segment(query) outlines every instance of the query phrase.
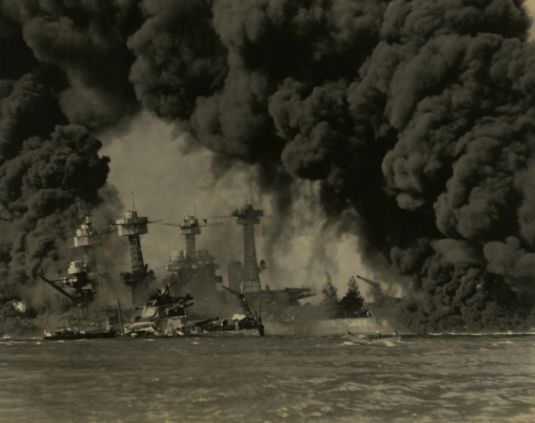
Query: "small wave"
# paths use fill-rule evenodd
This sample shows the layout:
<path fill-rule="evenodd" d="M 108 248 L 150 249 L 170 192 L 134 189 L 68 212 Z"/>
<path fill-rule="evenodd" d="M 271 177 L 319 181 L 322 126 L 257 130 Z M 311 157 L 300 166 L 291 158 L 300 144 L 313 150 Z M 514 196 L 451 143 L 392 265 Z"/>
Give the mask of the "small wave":
<path fill-rule="evenodd" d="M 513 344 L 513 342 L 508 340 L 504 340 L 506 341 L 495 342 L 491 344 L 494 346 L 498 346 L 502 345 Z"/>
<path fill-rule="evenodd" d="M 339 379 L 336 377 L 317 377 L 315 378 L 307 379 L 307 383 L 318 385 L 330 382 L 333 382 Z"/>
<path fill-rule="evenodd" d="M 472 332 L 458 333 L 454 332 L 440 333 L 428 333 L 427 336 L 516 336 L 535 335 L 535 332 L 531 331 L 527 332 L 517 332 L 507 331 L 505 332 Z"/>
<path fill-rule="evenodd" d="M 355 343 L 350 341 L 346 341 L 341 344 L 343 346 L 381 346 L 394 347 L 400 344 L 400 342 L 398 341 L 394 341 L 382 340 L 382 342 L 378 342 L 374 343 L 373 342 L 367 343 Z"/>
<path fill-rule="evenodd" d="M 6 342 L 0 342 L 0 344 L 6 345 L 11 346 L 9 345 L 23 344 L 27 342 L 25 341 L 8 341 Z"/>

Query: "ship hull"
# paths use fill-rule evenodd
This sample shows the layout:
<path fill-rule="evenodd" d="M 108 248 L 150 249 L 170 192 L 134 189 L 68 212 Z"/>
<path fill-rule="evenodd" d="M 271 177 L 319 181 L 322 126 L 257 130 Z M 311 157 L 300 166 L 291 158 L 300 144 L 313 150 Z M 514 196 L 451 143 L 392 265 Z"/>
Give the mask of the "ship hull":
<path fill-rule="evenodd" d="M 367 318 L 342 319 L 301 321 L 289 322 L 264 322 L 266 336 L 323 336 L 346 335 L 348 331 L 353 333 L 374 334 L 378 332 L 385 334 L 393 333 L 394 329 L 391 325 L 384 321 L 381 321 L 373 317 Z"/>
<path fill-rule="evenodd" d="M 257 337 L 261 336 L 257 329 L 239 329 L 241 330 L 221 331 L 209 331 L 203 332 L 198 334 L 198 336 L 205 337 L 214 337 L 216 338 L 220 337 L 225 338 L 248 337 Z"/>
<path fill-rule="evenodd" d="M 85 333 L 63 334 L 59 334 L 47 336 L 44 337 L 43 340 L 53 341 L 56 340 L 73 340 L 90 339 L 113 338 L 115 337 L 115 331 L 106 331 L 108 332 L 90 333 Z"/>

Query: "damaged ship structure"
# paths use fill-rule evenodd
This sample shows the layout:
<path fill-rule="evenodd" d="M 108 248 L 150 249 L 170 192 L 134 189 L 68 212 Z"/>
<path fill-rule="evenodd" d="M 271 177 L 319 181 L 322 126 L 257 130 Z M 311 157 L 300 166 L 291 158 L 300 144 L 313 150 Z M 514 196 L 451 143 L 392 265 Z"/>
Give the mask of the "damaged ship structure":
<path fill-rule="evenodd" d="M 237 219 L 237 224 L 243 226 L 243 265 L 238 259 L 227 263 L 228 285 L 224 285 L 223 276 L 217 274 L 219 266 L 206 248 L 197 249 L 195 237 L 201 235 L 201 228 L 222 223 L 200 223 L 196 216 L 185 216 L 181 223 L 165 223 L 138 216 L 137 211 L 128 211 L 113 224 L 99 228 L 92 227 L 90 207 L 82 203 L 80 207 L 81 225 L 74 238 L 74 247 L 84 248 L 83 260 L 71 262 L 68 270 L 69 276 L 54 281 L 41 275 L 44 281 L 78 306 L 79 313 L 71 318 L 68 325 L 55 332 L 46 332 L 45 339 L 79 339 L 83 337 L 111 337 L 112 332 L 122 337 L 231 336 L 296 335 L 341 335 L 349 331 L 361 333 L 388 332 L 391 328 L 374 318 L 319 320 L 310 307 L 301 306 L 300 301 L 316 295 L 309 287 L 272 289 L 266 284 L 263 290 L 259 274 L 267 269 L 266 262 L 257 260 L 254 228 L 264 216 L 263 210 L 248 203 L 233 211 L 228 217 Z M 131 271 L 120 273 L 120 281 L 129 288 L 124 311 L 117 297 L 117 307 L 103 305 L 111 300 L 105 297 L 103 283 L 112 284 L 113 277 L 99 269 L 92 250 L 101 244 L 100 236 L 114 232 L 128 239 L 131 267 Z M 185 237 L 186 250 L 173 250 L 169 256 L 162 288 L 150 287 L 156 280 L 155 274 L 143 260 L 140 236 L 148 233 L 150 222 L 179 228 L 180 234 Z M 95 304 L 95 291 L 100 301 Z"/>
<path fill-rule="evenodd" d="M 300 301 L 315 296 L 311 289 L 306 287 L 296 288 L 288 287 L 281 289 L 273 290 L 267 285 L 262 290 L 260 280 L 260 273 L 268 268 L 263 260 L 257 261 L 254 226 L 260 224 L 260 218 L 264 217 L 264 211 L 254 207 L 252 203 L 246 203 L 240 208 L 233 210 L 231 216 L 237 218 L 237 224 L 243 226 L 243 238 L 244 252 L 243 265 L 238 261 L 228 262 L 228 277 L 230 290 L 241 291 L 246 301 L 256 310 L 261 311 L 263 322 L 263 329 L 266 335 L 309 335 L 314 336 L 337 335 L 345 335 L 348 330 L 360 333 L 392 332 L 392 327 L 385 321 L 381 321 L 374 317 L 341 319 L 318 319 L 316 313 L 308 308 L 301 306 Z"/>
<path fill-rule="evenodd" d="M 148 269 L 148 264 L 144 263 L 141 247 L 140 235 L 148 233 L 148 224 L 153 222 L 149 222 L 148 217 L 138 217 L 137 211 L 129 211 L 125 213 L 124 218 L 116 221 L 119 236 L 128 238 L 129 247 L 131 262 L 131 271 L 121 273 L 120 275 L 123 283 L 130 287 L 132 294 L 132 303 L 134 307 L 142 307 L 146 300 L 150 291 L 149 284 L 156 279 L 153 271 Z"/>
<path fill-rule="evenodd" d="M 99 228 L 93 228 L 91 220 L 91 207 L 82 201 L 79 205 L 80 218 L 82 222 L 74 237 L 74 248 L 83 248 L 83 259 L 71 262 L 68 268 L 68 276 L 54 280 L 49 279 L 41 274 L 40 278 L 53 288 L 78 306 L 78 313 L 68 318 L 67 326 L 51 332 L 46 330 L 44 340 L 104 338 L 114 337 L 115 333 L 106 318 L 102 318 L 102 314 L 95 314 L 95 310 L 90 308 L 95 298 L 94 294 L 96 290 L 99 296 L 103 296 L 102 280 L 107 278 L 106 274 L 99 273 L 98 265 L 94 260 L 93 249 L 101 243 L 100 236 L 111 232 L 115 229 L 111 226 Z"/>
<path fill-rule="evenodd" d="M 168 263 L 165 268 L 168 273 L 164 279 L 164 283 L 170 287 L 171 291 L 181 295 L 194 294 L 197 302 L 211 299 L 222 291 L 223 277 L 215 274 L 219 267 L 214 258 L 207 249 L 196 249 L 196 236 L 201 234 L 201 227 L 208 226 L 213 226 L 208 224 L 200 224 L 198 218 L 194 216 L 185 216 L 181 224 L 167 223 L 162 224 L 180 228 L 180 234 L 184 235 L 186 243 L 186 250 L 173 250 L 168 258 Z"/>
<path fill-rule="evenodd" d="M 175 296 L 171 294 L 169 286 L 165 286 L 164 288 L 158 289 L 151 295 L 142 310 L 142 314 L 136 318 L 135 322 L 127 325 L 122 329 L 122 334 L 129 337 L 171 337 L 197 334 L 201 332 L 205 326 L 219 319 L 217 318 L 201 318 L 195 315 L 189 315 L 186 309 L 194 304 L 190 302 L 194 299 L 188 294 L 184 296 Z"/>

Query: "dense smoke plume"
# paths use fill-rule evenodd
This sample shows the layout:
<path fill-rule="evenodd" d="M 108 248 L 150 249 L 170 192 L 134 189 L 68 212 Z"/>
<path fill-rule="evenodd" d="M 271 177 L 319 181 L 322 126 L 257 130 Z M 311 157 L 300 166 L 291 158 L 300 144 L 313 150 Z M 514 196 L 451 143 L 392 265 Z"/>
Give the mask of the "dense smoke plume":
<path fill-rule="evenodd" d="M 520 1 L 310 1 L 292 2 L 223 0 L 211 3 L 191 2 L 144 2 L 148 19 L 128 43 L 136 58 L 130 77 L 140 101 L 160 116 L 190 128 L 194 141 L 220 154 L 222 164 L 236 159 L 257 164 L 263 188 L 281 195 L 280 208 L 290 203 L 288 176 L 321 181 L 321 201 L 330 219 L 336 221 L 347 209 L 356 211 L 363 251 L 370 259 L 378 253 L 389 258 L 396 273 L 410 276 L 411 284 L 405 292 L 423 292 L 423 299 L 403 306 L 406 318 L 421 329 L 434 329 L 443 320 L 441 327 L 490 325 L 514 326 L 530 313 L 534 292 L 532 214 L 531 188 L 533 127 L 532 89 L 534 48 L 526 39 L 530 22 Z M 484 312 L 499 308 L 504 322 L 493 322 Z"/>
<path fill-rule="evenodd" d="M 136 104 L 133 91 L 125 81 L 129 65 L 122 59 L 117 59 L 115 67 L 111 59 L 129 54 L 123 43 L 113 40 L 103 18 L 106 9 L 103 4 L 98 16 L 89 17 L 84 10 L 88 5 L 71 5 L 70 11 L 84 29 L 74 30 L 75 24 L 62 14 L 68 8 L 60 3 L 14 2 L 0 2 L 0 37 L 2 44 L 0 74 L 0 215 L 3 219 L 1 236 L 0 297 L 3 302 L 12 298 L 22 298 L 32 305 L 33 291 L 36 275 L 46 270 L 55 277 L 65 273 L 70 254 L 64 237 L 71 235 L 79 222 L 77 204 L 80 200 L 96 205 L 101 201 L 97 192 L 104 186 L 109 170 L 109 159 L 98 154 L 102 144 L 91 132 L 112 124 L 116 126 Z M 114 27 L 114 31 L 121 31 L 120 25 Z"/>
<path fill-rule="evenodd" d="M 259 186 L 273 197 L 277 214 L 285 217 L 298 193 L 292 180 L 307 179 L 320 183 L 319 199 L 331 225 L 343 219 L 345 229 L 359 234 L 361 252 L 372 266 L 380 255 L 392 264 L 386 273 L 400 275 L 406 297 L 393 305 L 414 329 L 425 330 L 493 327 L 507 329 L 533 323 L 535 248 L 534 134 L 535 46 L 526 40 L 531 22 L 521 0 L 352 0 L 169 0 L 76 2 L 55 0 L 46 1 L 2 1 L 2 32 L 12 64 L 2 69 L 2 180 L 23 170 L 26 157 L 37 155 L 49 140 L 54 146 L 87 146 L 85 167 L 98 175 L 91 186 L 80 182 L 68 187 L 60 176 L 52 178 L 56 185 L 30 202 L 26 189 L 7 187 L 2 215 L 34 230 L 39 220 L 54 213 L 36 212 L 48 204 L 42 197 L 51 194 L 65 210 L 76 195 L 95 201 L 96 190 L 105 182 L 105 162 L 95 156 L 98 142 L 76 124 L 98 131 L 119 126 L 142 106 L 190 134 L 191 147 L 205 147 L 217 153 L 212 169 L 219 175 L 238 161 L 254 165 Z M 42 106 L 25 107 L 30 100 L 14 102 L 8 99 L 36 80 L 37 70 L 47 68 L 31 101 L 54 102 L 47 110 L 53 118 L 43 120 Z M 36 116 L 36 124 L 19 126 L 15 123 Z M 23 244 L 14 237 L 12 257 Z M 285 234 L 275 230 L 273 242 Z"/>
<path fill-rule="evenodd" d="M 1 295 L 5 297 L 21 296 L 21 285 L 29 281 L 42 269 L 42 261 L 57 261 L 60 257 L 59 250 L 63 247 L 57 238 L 71 232 L 76 222 L 77 212 L 75 202 L 80 199 L 93 203 L 98 203 L 97 190 L 104 185 L 108 171 L 108 159 L 99 157 L 97 153 L 102 144 L 83 127 L 69 123 L 61 116 L 54 91 L 65 83 L 62 73 L 45 66 L 32 74 L 28 74 L 11 83 L 1 101 L 2 121 L 0 132 L 1 165 L 0 170 L 0 194 L 1 214 L 11 222 L 3 225 L 2 238 L 4 267 L 2 277 Z"/>

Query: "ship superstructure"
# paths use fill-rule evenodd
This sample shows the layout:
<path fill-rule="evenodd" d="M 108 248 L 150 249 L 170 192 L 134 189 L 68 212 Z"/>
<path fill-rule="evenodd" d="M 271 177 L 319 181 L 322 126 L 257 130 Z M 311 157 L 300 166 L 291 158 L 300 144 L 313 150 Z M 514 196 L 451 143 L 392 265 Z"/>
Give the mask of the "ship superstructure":
<path fill-rule="evenodd" d="M 246 202 L 242 207 L 232 211 L 231 217 L 237 217 L 237 224 L 243 226 L 243 243 L 244 247 L 243 264 L 237 260 L 229 262 L 227 266 L 228 272 L 228 285 L 231 291 L 237 291 L 242 293 L 252 307 L 258 311 L 262 310 L 262 316 L 269 320 L 283 320 L 291 318 L 296 306 L 300 306 L 299 301 L 317 295 L 308 288 L 288 288 L 271 290 L 267 284 L 262 290 L 260 279 L 260 273 L 268 268 L 264 260 L 257 261 L 254 226 L 261 223 L 261 218 L 266 217 L 263 210 L 254 207 L 252 203 Z"/>
<path fill-rule="evenodd" d="M 103 242 L 100 235 L 108 234 L 117 230 L 117 225 L 111 225 L 100 227 L 93 227 L 91 220 L 92 212 L 91 206 L 84 202 L 79 202 L 79 208 L 80 218 L 82 222 L 73 239 L 74 243 L 74 248 L 81 248 L 83 252 L 83 260 L 80 262 L 72 262 L 68 270 L 69 274 L 77 275 L 78 278 L 84 278 L 77 270 L 83 267 L 86 274 L 90 272 L 95 275 L 99 275 L 100 285 L 96 284 L 93 276 L 91 276 L 93 291 L 97 291 L 97 296 L 104 297 L 102 282 L 103 278 L 108 283 L 109 276 L 106 272 L 100 273 L 99 266 L 94 257 L 94 249 Z"/>
<path fill-rule="evenodd" d="M 210 254 L 208 250 L 202 248 L 197 250 L 196 245 L 196 236 L 201 234 L 201 227 L 212 226 L 206 222 L 201 224 L 196 216 L 185 216 L 181 223 L 177 224 L 173 223 L 163 223 L 163 224 L 180 228 L 180 234 L 184 235 L 186 242 L 186 250 L 173 250 L 168 258 L 168 263 L 165 267 L 168 273 L 165 280 L 172 291 L 184 295 L 191 293 L 195 293 L 195 297 L 198 302 L 220 292 L 219 284 L 222 284 L 222 277 L 215 274 L 219 266 L 215 261 L 215 257 Z"/>
<path fill-rule="evenodd" d="M 243 269 L 241 273 L 242 279 L 242 293 L 247 294 L 252 294 L 259 293 L 261 289 L 259 274 L 259 268 L 257 260 L 255 240 L 254 226 L 260 223 L 260 217 L 263 217 L 263 210 L 254 208 L 252 204 L 247 204 L 238 209 L 233 210 L 232 216 L 237 217 L 237 224 L 243 226 L 244 254 L 244 258 Z"/>
<path fill-rule="evenodd" d="M 41 278 L 59 292 L 77 304 L 85 309 L 93 301 L 96 284 L 94 273 L 97 267 L 93 257 L 92 250 L 101 243 L 100 235 L 112 232 L 115 227 L 109 226 L 97 228 L 93 227 L 91 221 L 92 211 L 90 205 L 82 201 L 79 204 L 79 215 L 82 222 L 73 238 L 74 242 L 74 248 L 82 248 L 83 252 L 83 259 L 71 262 L 67 270 L 69 276 L 54 280 L 50 280 L 41 275 Z M 68 288 L 71 293 L 67 292 L 64 288 Z M 60 285 L 55 283 L 60 281 Z"/>
<path fill-rule="evenodd" d="M 68 275 L 59 279 L 49 279 L 42 275 L 39 276 L 53 288 L 69 299 L 78 306 L 82 308 L 84 316 L 88 317 L 88 308 L 95 298 L 95 291 L 102 300 L 104 294 L 102 288 L 102 278 L 107 279 L 106 274 L 99 274 L 96 263 L 94 259 L 93 249 L 101 243 L 100 235 L 110 233 L 115 229 L 113 225 L 95 228 L 92 224 L 91 220 L 92 212 L 90 205 L 80 200 L 78 204 L 81 223 L 73 238 L 74 242 L 73 248 L 83 249 L 83 259 L 70 262 L 67 272 Z M 100 282 L 100 291 L 97 282 L 97 277 Z"/>
<path fill-rule="evenodd" d="M 196 257 L 196 251 L 195 236 L 201 234 L 200 225 L 197 217 L 193 216 L 185 216 L 181 224 L 177 225 L 180 229 L 180 233 L 184 235 L 186 242 L 186 253 L 187 257 Z"/>
<path fill-rule="evenodd" d="M 122 282 L 130 287 L 132 291 L 132 303 L 134 307 L 142 307 L 144 304 L 149 294 L 149 284 L 156 279 L 153 271 L 148 269 L 148 264 L 144 263 L 141 245 L 140 236 L 148 233 L 148 224 L 154 222 L 149 222 L 148 217 L 139 217 L 136 211 L 128 211 L 124 214 L 124 218 L 116 221 L 119 236 L 128 238 L 129 247 L 131 262 L 131 272 L 124 272 L 120 274 Z"/>
<path fill-rule="evenodd" d="M 81 261 L 75 261 L 70 263 L 68 270 L 68 276 L 59 279 L 51 280 L 46 278 L 42 275 L 39 276 L 47 283 L 72 301 L 77 305 L 86 309 L 89 304 L 93 301 L 92 275 L 88 273 L 87 265 Z M 67 292 L 64 288 L 70 288 L 75 291 L 71 293 Z M 56 282 L 60 282 L 59 286 Z"/>
<path fill-rule="evenodd" d="M 87 265 L 92 259 L 91 251 L 93 248 L 101 243 L 100 239 L 97 235 L 97 230 L 92 227 L 91 217 L 92 213 L 90 205 L 84 202 L 79 202 L 79 212 L 82 222 L 80 226 L 76 231 L 76 234 L 73 239 L 75 248 L 82 248 L 83 252 L 83 260 Z"/>

